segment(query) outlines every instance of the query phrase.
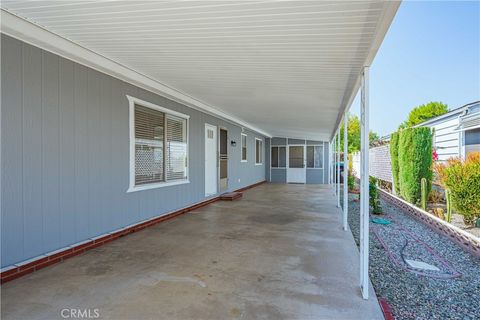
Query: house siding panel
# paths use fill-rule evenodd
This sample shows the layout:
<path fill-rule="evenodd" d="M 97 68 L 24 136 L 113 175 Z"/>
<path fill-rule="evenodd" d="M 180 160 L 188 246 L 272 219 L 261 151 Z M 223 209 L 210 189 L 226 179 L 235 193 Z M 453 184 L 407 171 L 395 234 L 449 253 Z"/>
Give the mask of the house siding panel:
<path fill-rule="evenodd" d="M 440 161 L 444 161 L 452 157 L 460 156 L 460 134 L 455 131 L 459 124 L 458 119 L 458 115 L 455 114 L 440 120 L 429 123 L 426 126 L 434 129 L 434 146 L 437 152 Z"/>
<path fill-rule="evenodd" d="M 272 138 L 271 139 L 271 145 L 274 146 L 285 146 L 287 144 L 287 140 L 286 138 L 274 137 Z"/>
<path fill-rule="evenodd" d="M 185 207 L 204 200 L 204 124 L 208 123 L 228 128 L 229 140 L 237 141 L 236 147 L 229 145 L 229 190 L 234 190 L 265 180 L 266 151 L 263 165 L 255 165 L 255 137 L 266 141 L 262 135 L 247 130 L 248 163 L 240 163 L 240 141 L 241 127 L 170 100 L 89 68 L 52 54 L 2 34 L 1 38 L 2 68 L 2 125 L 1 129 L 2 211 L 2 267 L 28 259 L 149 218 Z M 128 193 L 129 179 L 129 108 L 126 93 L 169 109 L 190 115 L 189 132 L 189 184 Z"/>
<path fill-rule="evenodd" d="M 309 184 L 322 184 L 323 182 L 323 169 L 308 169 L 307 167 L 306 174 L 306 183 Z"/>
<path fill-rule="evenodd" d="M 271 173 L 271 182 L 274 183 L 286 183 L 286 169 L 272 168 Z"/>
<path fill-rule="evenodd" d="M 22 92 L 23 76 L 22 68 L 23 52 L 21 43 L 10 38 L 2 39 L 1 54 L 2 71 L 1 76 L 2 91 L 1 98 L 1 155 L 1 191 L 2 195 L 1 200 L 1 261 L 19 261 L 24 257 L 23 192 L 23 158 L 22 154 L 23 144 L 23 96 Z"/>
<path fill-rule="evenodd" d="M 265 158 L 265 176 L 267 181 L 270 182 L 270 177 L 271 153 L 271 149 L 270 143 L 271 145 L 271 140 L 270 138 L 266 138 L 265 141 L 265 152 L 264 150 Z"/>

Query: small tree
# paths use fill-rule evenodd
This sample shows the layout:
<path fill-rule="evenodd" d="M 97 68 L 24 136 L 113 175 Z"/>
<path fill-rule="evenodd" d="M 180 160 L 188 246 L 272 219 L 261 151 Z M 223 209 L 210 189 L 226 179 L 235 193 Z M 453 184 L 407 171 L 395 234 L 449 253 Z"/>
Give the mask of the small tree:
<path fill-rule="evenodd" d="M 401 194 L 400 193 L 399 171 L 398 149 L 399 137 L 399 132 L 394 132 L 396 133 L 392 133 L 390 143 L 390 151 L 391 163 L 393 182 L 395 190 L 394 190 L 397 195 Z"/>
<path fill-rule="evenodd" d="M 361 132 L 360 119 L 355 115 L 349 114 L 348 119 L 347 135 L 348 143 L 348 153 L 354 153 L 360 151 L 360 144 Z M 371 144 L 379 140 L 378 134 L 370 130 L 369 135 L 370 146 Z M 342 122 L 340 133 L 340 151 L 343 151 L 343 143 L 344 138 L 343 134 L 344 130 L 344 123 Z"/>
<path fill-rule="evenodd" d="M 452 204 L 454 209 L 463 216 L 464 221 L 466 225 L 472 225 L 476 219 L 480 218 L 480 151 L 469 155 L 465 161 L 458 158 L 448 160 L 446 164 L 438 163 L 435 166 L 435 170 L 443 187 L 449 190 Z"/>
<path fill-rule="evenodd" d="M 400 134 L 398 151 L 399 155 L 399 175 L 400 193 L 403 198 L 407 201 L 414 204 L 418 204 L 421 198 L 421 179 L 425 178 L 427 182 L 427 197 L 431 189 L 432 173 L 432 133 L 429 127 L 419 127 L 417 128 L 409 128 L 401 131 Z"/>
<path fill-rule="evenodd" d="M 424 122 L 430 119 L 444 114 L 448 112 L 448 105 L 444 104 L 441 102 L 430 102 L 423 105 L 418 106 L 411 110 L 407 119 L 401 126 L 401 128 L 406 128 L 411 127 Z"/>
<path fill-rule="evenodd" d="M 378 180 L 375 177 L 371 176 L 369 178 L 369 204 L 372 209 L 372 213 L 375 214 L 380 214 L 382 213 L 382 209 L 380 203 L 380 201 L 377 188 L 377 184 Z"/>

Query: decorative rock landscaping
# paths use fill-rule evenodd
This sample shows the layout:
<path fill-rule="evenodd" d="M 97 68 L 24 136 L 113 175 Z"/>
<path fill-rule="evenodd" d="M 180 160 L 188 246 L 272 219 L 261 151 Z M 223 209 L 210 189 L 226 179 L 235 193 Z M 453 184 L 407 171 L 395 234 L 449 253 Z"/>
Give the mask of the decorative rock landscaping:
<path fill-rule="evenodd" d="M 446 237 L 435 232 L 426 225 L 418 221 L 393 204 L 382 200 L 381 204 L 384 214 L 376 217 L 390 220 L 391 224 L 386 225 L 370 223 L 370 277 L 378 297 L 386 299 L 391 308 L 393 315 L 396 319 L 480 319 L 480 259 L 461 248 Z M 358 195 L 349 195 L 349 224 L 357 245 L 359 240 L 359 208 Z"/>

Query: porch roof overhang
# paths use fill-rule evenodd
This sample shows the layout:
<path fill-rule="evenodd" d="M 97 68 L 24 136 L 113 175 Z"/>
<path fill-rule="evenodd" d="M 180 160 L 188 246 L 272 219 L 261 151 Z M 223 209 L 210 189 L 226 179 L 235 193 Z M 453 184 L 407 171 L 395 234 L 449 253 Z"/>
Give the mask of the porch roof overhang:
<path fill-rule="evenodd" d="M 399 2 L 388 1 L 318 2 L 314 1 L 284 2 L 253 1 L 243 2 L 158 2 L 150 1 L 96 2 L 76 1 L 62 2 L 40 1 L 2 1 L 1 32 L 9 35 L 172 99 L 269 136 L 282 136 L 326 140 L 331 139 L 342 118 L 344 112 L 351 104 L 360 85 L 362 67 L 370 65 L 398 9 Z"/>

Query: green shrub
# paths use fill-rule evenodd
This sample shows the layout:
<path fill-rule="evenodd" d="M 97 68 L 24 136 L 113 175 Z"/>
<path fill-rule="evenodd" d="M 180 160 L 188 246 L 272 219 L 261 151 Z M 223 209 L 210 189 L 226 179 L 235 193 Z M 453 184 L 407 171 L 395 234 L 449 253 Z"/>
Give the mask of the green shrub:
<path fill-rule="evenodd" d="M 405 200 L 413 204 L 419 204 L 421 197 L 421 179 L 425 178 L 427 182 L 427 194 L 431 191 L 432 171 L 432 133 L 430 128 L 424 127 L 417 128 L 409 128 L 401 131 L 398 144 L 398 154 L 399 174 L 400 194 Z"/>
<path fill-rule="evenodd" d="M 348 185 L 348 189 L 351 191 L 355 190 L 355 177 L 353 175 L 349 174 L 348 177 L 348 182 L 347 180 Z"/>
<path fill-rule="evenodd" d="M 438 175 L 440 182 L 448 191 L 451 202 L 453 207 L 459 214 L 463 215 L 464 221 L 466 225 L 473 225 L 476 219 L 480 218 L 480 152 L 476 152 L 469 155 L 465 162 L 457 158 L 448 160 L 446 164 L 437 164 L 434 169 Z"/>
<path fill-rule="evenodd" d="M 392 173 L 394 188 L 395 193 L 399 195 L 400 193 L 399 172 L 398 152 L 399 132 L 394 132 L 396 133 L 392 133 L 390 143 L 390 149 L 391 163 Z"/>
<path fill-rule="evenodd" d="M 382 209 L 380 203 L 377 186 L 377 179 L 374 177 L 370 176 L 369 179 L 369 204 L 372 209 L 372 213 L 376 214 L 380 214 L 382 213 Z"/>
<path fill-rule="evenodd" d="M 423 210 L 427 210 L 427 202 L 428 198 L 427 187 L 427 180 L 424 178 L 422 178 L 421 181 L 421 206 Z"/>

